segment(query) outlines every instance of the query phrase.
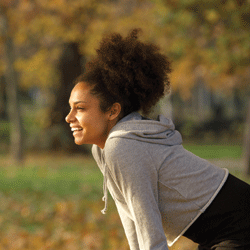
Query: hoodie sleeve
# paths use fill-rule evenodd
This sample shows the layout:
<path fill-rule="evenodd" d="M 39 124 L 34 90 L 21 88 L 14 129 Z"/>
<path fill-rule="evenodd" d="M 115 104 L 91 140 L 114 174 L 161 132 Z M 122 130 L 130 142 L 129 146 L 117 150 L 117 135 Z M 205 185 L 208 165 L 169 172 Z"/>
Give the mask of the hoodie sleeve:
<path fill-rule="evenodd" d="M 117 209 L 120 216 L 121 221 L 127 238 L 130 248 L 130 250 L 140 250 L 138 241 L 136 232 L 135 225 L 134 221 L 125 213 L 124 212 L 122 207 L 116 202 Z"/>
<path fill-rule="evenodd" d="M 119 203 L 118 209 L 125 228 L 125 232 L 130 232 L 132 223 L 133 222 L 139 244 L 139 250 L 168 250 L 166 239 L 162 225 L 161 215 L 158 206 L 158 173 L 155 165 L 151 158 L 150 154 L 147 149 L 147 143 L 141 142 L 134 140 L 123 138 L 113 138 L 106 142 L 105 149 L 105 161 L 106 161 L 110 177 L 113 179 L 109 181 L 111 186 L 115 185 L 116 192 L 111 195 L 115 197 L 114 198 L 118 196 L 117 202 Z M 128 208 L 128 212 L 131 218 L 123 218 L 127 215 L 120 209 L 126 207 Z M 125 204 L 119 202 L 119 196 L 122 196 Z M 135 237 L 132 235 L 126 233 L 127 237 Z M 126 223 L 131 219 L 129 225 Z M 130 238 L 129 242 L 134 239 Z"/>

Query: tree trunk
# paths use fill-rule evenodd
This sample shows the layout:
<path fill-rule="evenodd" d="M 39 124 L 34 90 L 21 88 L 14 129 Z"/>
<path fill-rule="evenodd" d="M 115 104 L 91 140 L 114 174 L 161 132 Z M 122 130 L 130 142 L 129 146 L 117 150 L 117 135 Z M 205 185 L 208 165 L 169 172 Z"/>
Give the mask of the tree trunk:
<path fill-rule="evenodd" d="M 5 29 L 6 33 L 4 45 L 5 54 L 6 68 L 6 90 L 8 110 L 8 114 L 10 125 L 10 154 L 13 160 L 17 163 L 21 163 L 23 159 L 23 133 L 20 110 L 20 105 L 18 101 L 18 81 L 17 74 L 14 68 L 14 63 L 15 59 L 13 42 L 11 37 L 9 33 L 8 22 L 7 16 L 3 15 L 5 23 Z"/>
<path fill-rule="evenodd" d="M 3 75 L 1 78 L 0 76 L 0 119 L 4 119 L 3 120 L 7 119 L 6 106 L 6 94 L 5 87 L 6 83 L 5 85 L 5 79 Z"/>
<path fill-rule="evenodd" d="M 250 175 L 250 96 L 248 99 L 247 111 L 246 122 L 246 129 L 244 141 L 245 150 L 245 156 L 246 172 L 249 177 Z"/>
<path fill-rule="evenodd" d="M 66 123 L 65 118 L 68 114 L 69 110 L 69 100 L 70 94 L 74 86 L 74 81 L 83 71 L 84 56 L 80 55 L 79 47 L 78 43 L 66 43 L 63 48 L 61 57 L 59 61 L 58 68 L 60 75 L 60 80 L 58 88 L 56 89 L 55 104 L 51 108 L 50 116 L 51 118 L 49 125 L 46 129 L 48 131 L 57 131 L 50 138 L 50 150 L 63 150 L 70 153 L 75 152 L 81 151 L 86 152 L 84 145 L 80 147 L 74 143 L 73 137 L 68 124 Z"/>

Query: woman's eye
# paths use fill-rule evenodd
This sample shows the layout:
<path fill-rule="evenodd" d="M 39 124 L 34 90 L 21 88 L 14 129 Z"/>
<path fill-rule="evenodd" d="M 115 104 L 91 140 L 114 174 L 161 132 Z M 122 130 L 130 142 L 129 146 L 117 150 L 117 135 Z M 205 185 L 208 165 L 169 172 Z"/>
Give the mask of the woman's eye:
<path fill-rule="evenodd" d="M 82 107 L 76 107 L 77 109 L 81 110 L 85 109 Z"/>

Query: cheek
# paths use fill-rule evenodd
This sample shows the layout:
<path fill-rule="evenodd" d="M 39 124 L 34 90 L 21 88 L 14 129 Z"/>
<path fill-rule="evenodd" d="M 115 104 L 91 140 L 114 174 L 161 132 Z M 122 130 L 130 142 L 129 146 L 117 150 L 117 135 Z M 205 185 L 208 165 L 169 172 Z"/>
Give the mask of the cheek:
<path fill-rule="evenodd" d="M 90 114 L 87 114 L 83 116 L 79 115 L 77 117 L 79 124 L 83 129 L 83 133 L 95 134 L 99 134 L 106 133 L 106 131 L 108 127 L 108 122 L 106 117 L 99 113 L 92 111 L 94 112 L 90 112 Z"/>
<path fill-rule="evenodd" d="M 76 118 L 78 121 L 80 126 L 84 127 L 91 123 L 91 117 L 86 116 L 79 114 L 75 116 L 77 117 Z"/>
<path fill-rule="evenodd" d="M 107 135 L 108 131 L 108 127 L 107 123 L 103 120 L 98 120 L 91 124 L 92 125 L 91 128 L 89 127 L 91 133 L 96 136 L 98 137 L 102 137 Z"/>
<path fill-rule="evenodd" d="M 87 135 L 98 133 L 98 132 L 100 129 L 100 121 L 93 119 L 93 117 L 89 118 L 88 120 L 88 118 L 80 119 L 79 121 L 80 125 L 83 129 L 82 132 Z"/>

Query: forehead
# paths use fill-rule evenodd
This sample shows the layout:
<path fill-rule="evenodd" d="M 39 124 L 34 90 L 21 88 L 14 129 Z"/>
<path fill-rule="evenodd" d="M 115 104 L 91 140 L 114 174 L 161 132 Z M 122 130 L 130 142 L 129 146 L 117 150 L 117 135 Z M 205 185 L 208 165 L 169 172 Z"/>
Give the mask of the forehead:
<path fill-rule="evenodd" d="M 69 102 L 73 102 L 82 101 L 86 102 L 91 100 L 93 97 L 94 96 L 90 94 L 90 91 L 91 87 L 85 83 L 83 82 L 79 82 L 81 83 L 77 83 L 73 89 L 70 96 Z"/>

